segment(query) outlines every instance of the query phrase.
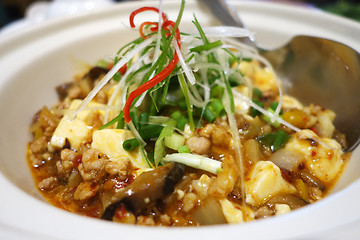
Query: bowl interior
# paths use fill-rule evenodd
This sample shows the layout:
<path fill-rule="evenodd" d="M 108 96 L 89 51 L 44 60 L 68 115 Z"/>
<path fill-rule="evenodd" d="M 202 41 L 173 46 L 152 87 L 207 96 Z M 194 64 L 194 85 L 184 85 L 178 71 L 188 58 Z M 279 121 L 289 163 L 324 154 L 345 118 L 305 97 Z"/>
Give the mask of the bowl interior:
<path fill-rule="evenodd" d="M 25 161 L 27 144 L 30 138 L 28 128 L 31 123 L 33 115 L 44 106 L 51 106 L 57 102 L 57 96 L 55 91 L 55 87 L 62 82 L 71 81 L 75 73 L 81 72 L 83 64 L 94 64 L 102 55 L 105 52 L 109 54 L 117 50 L 116 42 L 122 41 L 118 34 L 104 33 L 98 36 L 95 36 L 89 39 L 79 39 L 69 44 L 56 47 L 23 65 L 22 70 L 14 74 L 2 87 L 0 91 L 0 108 L 6 112 L 6 116 L 2 121 L 1 129 L 4 133 L 1 137 L 1 148 L 7 157 L 1 159 L 0 167 L 3 174 L 18 187 L 25 191 L 38 196 L 38 194 L 34 187 L 32 179 Z M 104 47 L 94 48 L 100 42 Z"/>
<path fill-rule="evenodd" d="M 127 24 L 128 12 L 143 5 L 138 3 L 136 4 L 127 4 L 93 14 L 51 22 L 22 33 L 12 35 L 2 41 L 0 45 L 0 55 L 7 57 L 0 59 L 0 68 L 5 72 L 1 78 L 0 85 L 0 108 L 3 114 L 0 126 L 0 150 L 2 154 L 0 158 L 0 181 L 7 187 L 10 194 L 14 191 L 20 191 L 32 197 L 43 200 L 42 196 L 36 189 L 26 161 L 26 150 L 30 135 L 28 129 L 34 114 L 45 105 L 50 106 L 56 103 L 57 99 L 55 87 L 61 83 L 72 80 L 73 75 L 81 70 L 81 65 L 85 63 L 94 64 L 98 59 L 116 52 L 120 46 L 138 36 L 136 32 L 125 27 L 123 23 Z M 338 32 L 336 27 L 329 30 L 319 30 L 324 25 L 310 26 L 298 22 L 294 15 L 296 11 L 291 8 L 280 11 L 282 8 L 272 6 L 265 8 L 255 4 L 235 4 L 243 15 L 245 22 L 249 22 L 248 27 L 259 35 L 259 40 L 269 45 L 276 45 L 286 41 L 290 36 L 300 31 L 327 35 L 334 38 L 341 38 L 346 42 L 354 42 L 355 36 Z M 334 195 L 339 195 L 360 178 L 360 160 L 360 149 L 358 148 L 353 154 L 337 186 L 334 190 Z M 191 1 L 187 7 L 182 26 L 191 29 L 192 9 L 198 9 L 198 5 Z M 207 25 L 217 23 L 203 10 L 196 10 L 197 17 Z M 178 2 L 172 2 L 165 5 L 169 10 L 169 15 L 176 17 Z M 305 10 L 297 13 L 299 18 L 311 14 Z M 290 15 L 289 22 L 285 23 L 281 19 Z M 354 48 L 360 49 L 359 42 Z M 288 27 L 292 24 L 299 28 Z M 156 2 L 150 4 L 156 6 Z M 359 198 L 359 194 L 353 196 Z"/>

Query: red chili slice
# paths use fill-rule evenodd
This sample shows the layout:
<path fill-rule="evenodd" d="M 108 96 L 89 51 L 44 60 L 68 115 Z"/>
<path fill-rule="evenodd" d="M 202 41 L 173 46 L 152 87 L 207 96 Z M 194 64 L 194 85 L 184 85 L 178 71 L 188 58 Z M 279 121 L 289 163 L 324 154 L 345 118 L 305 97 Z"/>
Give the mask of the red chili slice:
<path fill-rule="evenodd" d="M 139 30 L 139 32 L 142 38 L 145 39 L 149 37 L 147 36 L 143 33 L 143 31 L 144 27 L 150 25 L 154 25 L 156 26 L 149 29 L 152 31 L 158 31 L 158 23 L 154 22 L 144 22 L 140 25 Z"/>
<path fill-rule="evenodd" d="M 139 96 L 146 91 L 165 79 L 174 69 L 176 67 L 178 60 L 178 56 L 176 52 L 175 53 L 173 58 L 170 62 L 162 71 L 146 82 L 130 93 L 128 97 L 123 110 L 125 123 L 129 123 L 131 121 L 130 112 L 131 105 L 135 98 Z M 164 28 L 168 28 L 170 26 L 174 28 L 176 24 L 172 21 L 168 20 L 164 22 L 163 26 Z M 180 33 L 179 29 L 176 29 L 176 40 L 179 47 L 180 48 L 181 48 L 181 44 Z"/>
<path fill-rule="evenodd" d="M 146 11 L 154 11 L 158 13 L 160 12 L 158 8 L 152 7 L 143 7 L 141 8 L 140 8 L 132 12 L 129 19 L 130 23 L 130 26 L 133 28 L 135 28 L 134 19 L 135 16 L 140 13 Z M 164 22 L 168 21 L 167 17 L 165 13 L 162 13 L 163 22 Z"/>

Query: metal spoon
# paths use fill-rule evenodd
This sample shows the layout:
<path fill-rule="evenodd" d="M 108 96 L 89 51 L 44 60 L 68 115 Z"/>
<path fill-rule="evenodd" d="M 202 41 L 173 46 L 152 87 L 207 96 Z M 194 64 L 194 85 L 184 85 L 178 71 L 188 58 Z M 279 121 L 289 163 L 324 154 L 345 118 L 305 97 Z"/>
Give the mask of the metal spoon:
<path fill-rule="evenodd" d="M 341 43 L 330 40 L 317 37 L 305 36 L 295 36 L 285 46 L 271 50 L 260 48 L 254 40 L 246 39 L 247 43 L 257 48 L 261 54 L 267 58 L 273 65 L 275 70 L 280 78 L 284 81 L 284 87 L 286 93 L 295 97 L 305 104 L 315 103 L 325 108 L 331 109 L 337 114 L 334 123 L 337 129 L 346 135 L 348 147 L 344 151 L 353 151 L 360 142 L 360 54 L 353 49 Z M 214 14 L 223 24 L 232 26 L 245 27 L 235 11 L 226 4 L 224 0 L 201 0 Z"/>

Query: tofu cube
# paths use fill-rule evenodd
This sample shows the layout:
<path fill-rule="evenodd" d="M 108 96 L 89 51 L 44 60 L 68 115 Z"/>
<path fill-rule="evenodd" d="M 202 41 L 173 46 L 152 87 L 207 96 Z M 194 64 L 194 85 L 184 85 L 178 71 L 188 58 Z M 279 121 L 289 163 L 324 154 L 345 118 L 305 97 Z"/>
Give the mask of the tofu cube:
<path fill-rule="evenodd" d="M 255 206 L 265 203 L 269 198 L 277 194 L 282 193 L 292 193 L 296 192 L 295 187 L 283 179 L 280 168 L 270 161 L 258 161 L 250 174 L 250 178 L 245 181 L 246 201 L 249 204 Z"/>
<path fill-rule="evenodd" d="M 77 114 L 76 119 L 70 119 L 69 114 L 65 114 L 63 118 L 61 119 L 59 124 L 55 130 L 50 142 L 51 147 L 56 148 L 63 148 L 66 142 L 66 138 L 68 140 L 72 149 L 78 149 L 81 143 L 91 140 L 92 127 L 87 123 L 87 117 L 94 113 L 95 110 L 96 114 L 104 115 L 104 112 L 99 110 L 93 109 L 89 110 L 85 109 Z M 76 109 L 80 105 L 81 101 L 76 99 L 71 102 L 69 109 Z M 87 107 L 89 108 L 94 107 L 104 106 L 105 105 L 94 102 L 90 102 Z"/>
<path fill-rule="evenodd" d="M 92 147 L 98 150 L 104 154 L 108 156 L 111 161 L 121 162 L 125 159 L 129 159 L 131 162 L 134 168 L 143 169 L 149 167 L 143 158 L 140 147 L 137 149 L 130 151 L 124 150 L 123 146 L 123 142 L 129 139 L 135 138 L 130 130 L 118 129 L 104 129 L 100 130 L 94 131 L 93 136 Z"/>

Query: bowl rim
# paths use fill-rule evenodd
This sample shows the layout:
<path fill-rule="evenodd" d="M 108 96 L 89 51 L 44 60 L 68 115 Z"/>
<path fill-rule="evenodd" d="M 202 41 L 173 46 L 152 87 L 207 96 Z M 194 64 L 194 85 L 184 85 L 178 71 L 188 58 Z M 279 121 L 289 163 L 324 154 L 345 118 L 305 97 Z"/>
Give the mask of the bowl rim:
<path fill-rule="evenodd" d="M 350 203 L 355 203 L 358 198 L 350 200 L 348 206 L 339 206 L 343 197 L 352 197 L 353 192 L 360 192 L 360 180 L 358 179 L 349 186 L 329 196 L 318 203 L 313 204 L 291 214 L 266 220 L 261 220 L 238 225 L 225 225 L 195 228 L 160 228 L 120 225 L 76 215 L 56 208 L 24 192 L 15 185 L 0 171 L 0 183 L 13 196 L 20 199 L 25 199 L 29 205 L 35 209 L 43 209 L 41 213 L 35 218 L 46 217 L 41 214 L 51 213 L 56 215 L 54 222 L 60 225 L 63 221 L 67 222 L 70 218 L 71 225 L 79 221 L 91 229 L 92 237 L 100 237 L 99 232 L 103 231 L 107 231 L 113 234 L 130 233 L 136 231 L 140 233 L 143 238 L 151 234 L 156 234 L 164 238 L 170 234 L 174 238 L 178 239 L 191 235 L 193 237 L 200 237 L 205 234 L 211 238 L 224 237 L 224 230 L 233 233 L 237 232 L 246 234 L 255 233 L 259 236 L 264 236 L 288 239 L 288 236 L 284 233 L 266 233 L 266 230 L 279 231 L 284 227 L 293 230 L 294 236 L 300 236 L 330 229 L 336 225 L 359 221 L 360 217 L 360 207 L 353 209 L 358 216 L 353 216 L 347 219 L 339 219 L 342 221 L 333 221 L 329 224 L 323 225 L 317 229 L 301 229 L 296 230 L 290 223 L 301 219 L 307 227 L 314 222 L 310 221 L 306 222 L 306 216 L 310 213 L 324 213 L 318 209 L 323 206 L 334 207 L 344 211 L 349 211 Z M 120 3 L 115 6 L 90 13 L 86 13 L 68 17 L 61 19 L 52 19 L 47 22 L 30 27 L 22 31 L 12 33 L 0 37 L 0 55 L 5 56 L 17 47 L 22 45 L 25 38 L 29 41 L 36 41 L 43 36 L 47 35 L 60 30 L 104 18 L 114 17 L 120 9 L 133 9 L 143 6 L 144 2 L 130 2 Z M 311 19 L 322 22 L 333 23 L 339 28 L 346 27 L 355 33 L 360 33 L 360 24 L 354 21 L 323 12 L 277 3 L 263 2 L 229 1 L 238 9 L 245 11 L 271 12 L 273 14 L 283 14 L 289 16 L 305 18 L 308 23 Z M 2 207 L 11 204 L 11 199 L 5 198 L 0 201 L 0 210 L 4 210 L 7 214 L 0 216 L 0 229 L 8 227 L 21 235 L 25 235 L 32 234 L 34 239 L 49 239 L 49 232 L 57 230 L 54 228 L 42 233 L 37 232 L 33 225 L 25 226 L 14 226 L 8 223 L 17 222 L 17 217 L 21 216 L 21 211 L 26 212 L 26 207 L 22 206 L 15 211 L 16 215 L 10 216 L 11 210 L 15 210 L 13 206 L 6 209 Z M 179 1 L 175 0 L 164 1 L 165 6 L 171 9 L 179 5 Z M 74 239 L 81 236 L 81 231 L 63 235 L 68 239 Z M 196 2 L 188 0 L 186 5 L 197 6 Z M 156 6 L 157 1 L 150 1 L 145 4 Z M 324 217 L 331 217 L 331 213 L 326 213 Z M 110 236 L 112 235 L 101 233 L 101 235 Z M 0 66 L 4 64 L 0 59 Z M 0 87 L 4 81 L 0 80 Z M 79 229 L 86 229 L 83 225 Z M 263 233 L 257 229 L 264 229 Z M 27 220 L 29 224 L 31 220 Z"/>

